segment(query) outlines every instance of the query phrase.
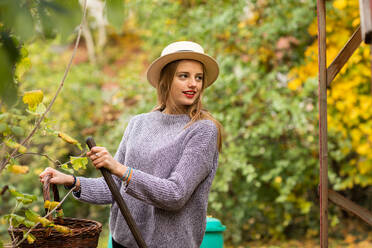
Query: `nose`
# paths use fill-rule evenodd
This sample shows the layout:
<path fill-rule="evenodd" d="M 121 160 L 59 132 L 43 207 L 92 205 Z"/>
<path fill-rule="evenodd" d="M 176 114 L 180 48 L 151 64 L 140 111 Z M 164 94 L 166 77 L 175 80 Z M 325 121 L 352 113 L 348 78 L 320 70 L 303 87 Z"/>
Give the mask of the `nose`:
<path fill-rule="evenodd" d="M 188 87 L 192 88 L 196 88 L 197 84 L 197 82 L 195 78 L 190 77 L 190 79 L 188 81 Z"/>

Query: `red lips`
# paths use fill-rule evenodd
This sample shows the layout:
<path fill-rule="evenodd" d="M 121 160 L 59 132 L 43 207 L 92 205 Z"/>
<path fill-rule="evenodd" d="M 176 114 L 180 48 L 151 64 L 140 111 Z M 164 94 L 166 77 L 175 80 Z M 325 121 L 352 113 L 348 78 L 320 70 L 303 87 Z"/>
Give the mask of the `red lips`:
<path fill-rule="evenodd" d="M 193 98 L 195 96 L 196 92 L 196 91 L 191 90 L 189 91 L 183 91 L 183 93 L 184 93 L 186 97 L 191 98 Z"/>

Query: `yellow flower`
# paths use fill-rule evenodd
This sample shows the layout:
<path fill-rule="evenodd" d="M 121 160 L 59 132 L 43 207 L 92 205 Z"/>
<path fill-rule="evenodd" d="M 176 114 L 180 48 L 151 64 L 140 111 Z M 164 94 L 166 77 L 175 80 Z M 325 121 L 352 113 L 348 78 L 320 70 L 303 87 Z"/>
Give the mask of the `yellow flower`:
<path fill-rule="evenodd" d="M 29 169 L 29 167 L 27 166 L 18 165 L 12 164 L 14 165 L 9 165 L 8 168 L 9 171 L 15 174 L 24 174 L 28 173 Z"/>
<path fill-rule="evenodd" d="M 288 88 L 294 91 L 295 90 L 302 85 L 301 81 L 299 79 L 296 79 L 292 80 L 292 81 L 288 83 Z"/>
<path fill-rule="evenodd" d="M 368 154 L 372 151 L 372 147 L 367 143 L 363 143 L 365 144 L 361 144 L 357 147 L 356 151 L 360 154 L 362 155 L 366 155 Z"/>
<path fill-rule="evenodd" d="M 345 9 L 347 5 L 347 1 L 345 0 L 335 0 L 333 3 L 333 7 L 338 9 L 341 10 Z"/>

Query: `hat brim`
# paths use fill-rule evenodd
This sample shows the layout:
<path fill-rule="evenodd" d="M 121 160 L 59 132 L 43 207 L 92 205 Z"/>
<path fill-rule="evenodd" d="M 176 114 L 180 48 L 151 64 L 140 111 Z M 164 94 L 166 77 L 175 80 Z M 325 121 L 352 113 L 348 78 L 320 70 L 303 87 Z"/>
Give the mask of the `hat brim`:
<path fill-rule="evenodd" d="M 219 67 L 215 59 L 214 59 L 208 55 L 196 52 L 186 51 L 179 51 L 179 52 L 168 54 L 160 57 L 151 63 L 147 71 L 147 78 L 151 85 L 156 88 L 158 83 L 160 79 L 160 73 L 164 66 L 173 61 L 186 59 L 195 60 L 201 62 L 204 66 L 206 73 L 206 84 L 205 88 L 209 87 L 217 78 L 219 73 Z"/>

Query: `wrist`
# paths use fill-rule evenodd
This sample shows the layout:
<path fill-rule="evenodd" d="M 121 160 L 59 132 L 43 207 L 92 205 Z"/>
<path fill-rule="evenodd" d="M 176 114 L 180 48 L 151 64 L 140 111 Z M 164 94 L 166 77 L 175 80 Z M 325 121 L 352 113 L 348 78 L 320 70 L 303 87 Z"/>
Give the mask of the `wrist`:
<path fill-rule="evenodd" d="M 112 173 L 113 174 L 116 176 L 120 178 L 124 174 L 127 169 L 127 166 L 120 164 L 122 163 L 117 162 L 117 165 L 115 169 Z"/>
<path fill-rule="evenodd" d="M 70 176 L 69 176 L 71 180 L 69 180 L 70 182 L 66 184 L 64 184 L 65 189 L 69 190 L 75 187 L 77 182 L 77 178 L 73 175 L 72 175 Z"/>
<path fill-rule="evenodd" d="M 75 191 L 80 191 L 80 181 L 77 177 L 76 182 L 75 189 L 72 191 L 77 192 Z"/>
<path fill-rule="evenodd" d="M 73 175 L 68 175 L 68 178 L 67 183 L 63 184 L 67 187 L 69 187 L 73 185 L 75 180 L 75 179 Z"/>
<path fill-rule="evenodd" d="M 69 183 L 66 185 L 69 186 L 73 185 L 75 181 L 75 177 L 73 175 L 69 175 Z"/>

